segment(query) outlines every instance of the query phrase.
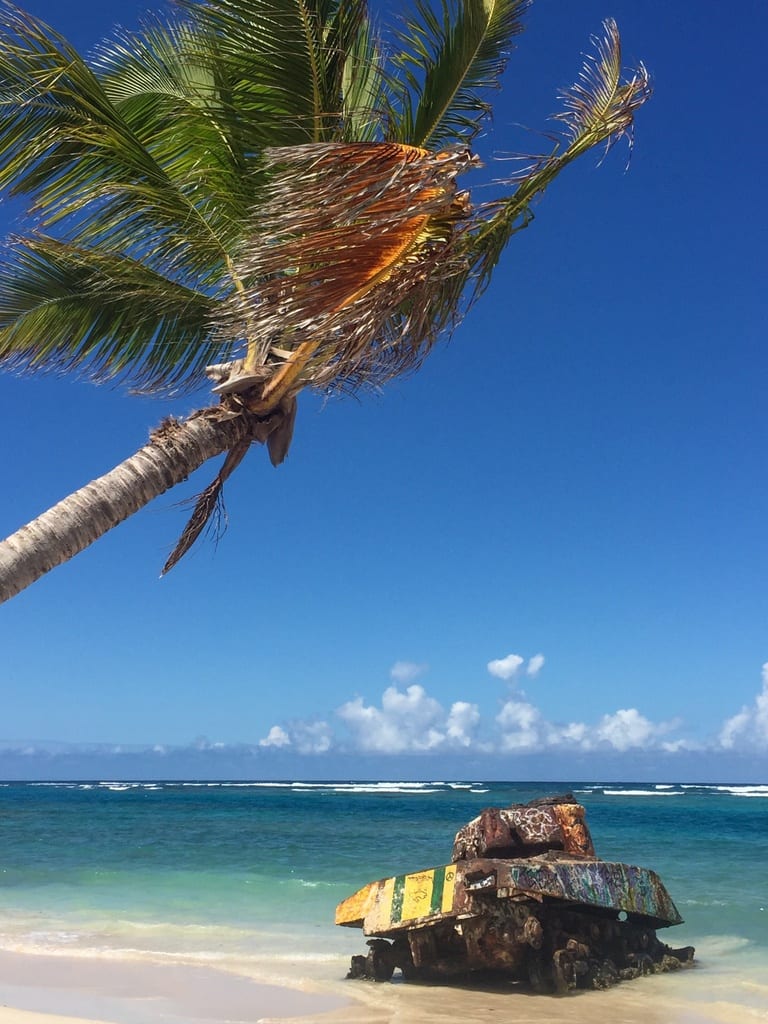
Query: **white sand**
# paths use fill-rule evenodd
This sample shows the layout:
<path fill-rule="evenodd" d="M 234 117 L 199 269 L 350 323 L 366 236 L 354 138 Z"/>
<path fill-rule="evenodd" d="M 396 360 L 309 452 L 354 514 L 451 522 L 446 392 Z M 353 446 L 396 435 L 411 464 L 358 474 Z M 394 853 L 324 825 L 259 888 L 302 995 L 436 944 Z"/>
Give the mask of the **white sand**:
<path fill-rule="evenodd" d="M 102 958 L 32 955 L 0 952 L 0 1024 L 50 1024 L 76 1020 L 114 1024 L 253 1024 L 266 1018 L 292 1018 L 325 1011 L 344 1005 L 345 998 L 258 983 L 241 975 L 208 968 L 175 963 L 163 964 Z"/>
<path fill-rule="evenodd" d="M 0 1024 L 242 1024 L 301 1019 L 303 1024 L 495 1024 L 500 1021 L 518 1024 L 594 1024 L 595 1020 L 619 1024 L 768 1024 L 768 982 L 762 969 L 738 975 L 714 962 L 676 974 L 649 977 L 626 983 L 606 992 L 585 992 L 558 999 L 488 986 L 462 987 L 344 982 L 342 965 L 330 969 L 324 982 L 315 992 L 271 985 L 228 971 L 171 962 L 167 964 L 112 959 L 0 953 Z"/>

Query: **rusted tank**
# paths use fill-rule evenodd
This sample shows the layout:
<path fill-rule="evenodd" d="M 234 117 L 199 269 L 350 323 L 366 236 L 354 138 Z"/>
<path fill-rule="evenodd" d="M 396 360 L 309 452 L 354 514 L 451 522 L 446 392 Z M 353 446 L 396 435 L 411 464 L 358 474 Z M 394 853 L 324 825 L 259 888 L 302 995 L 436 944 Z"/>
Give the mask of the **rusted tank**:
<path fill-rule="evenodd" d="M 369 938 L 367 955 L 353 956 L 349 976 L 387 981 L 399 967 L 406 979 L 460 979 L 476 972 L 494 972 L 539 992 L 563 994 L 575 988 L 605 988 L 619 981 L 693 964 L 694 947 L 673 949 L 658 940 L 655 931 L 683 921 L 657 874 L 646 868 L 597 859 L 582 806 L 569 794 L 501 808 L 488 808 L 456 833 L 451 864 L 372 882 L 337 905 L 336 924 L 361 928 Z"/>

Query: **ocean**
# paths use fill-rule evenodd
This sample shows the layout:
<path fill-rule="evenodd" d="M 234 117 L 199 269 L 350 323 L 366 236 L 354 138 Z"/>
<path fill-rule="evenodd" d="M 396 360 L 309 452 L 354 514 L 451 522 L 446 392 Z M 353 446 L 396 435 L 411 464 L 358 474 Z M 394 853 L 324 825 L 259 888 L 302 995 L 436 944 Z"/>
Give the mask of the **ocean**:
<path fill-rule="evenodd" d="M 696 1002 L 698 992 L 720 992 L 721 1001 L 743 1008 L 742 1020 L 768 1021 L 768 785 L 616 785 L 605 783 L 361 782 L 102 782 L 0 783 L 0 948 L 11 952 L 222 965 L 269 983 L 336 985 L 342 981 L 352 954 L 366 951 L 362 932 L 333 926 L 335 904 L 368 881 L 448 862 L 455 831 L 484 808 L 571 790 L 584 805 L 598 856 L 654 868 L 660 875 L 686 922 L 659 935 L 672 945 L 697 947 L 698 968 L 653 981 L 669 981 L 676 996 Z"/>

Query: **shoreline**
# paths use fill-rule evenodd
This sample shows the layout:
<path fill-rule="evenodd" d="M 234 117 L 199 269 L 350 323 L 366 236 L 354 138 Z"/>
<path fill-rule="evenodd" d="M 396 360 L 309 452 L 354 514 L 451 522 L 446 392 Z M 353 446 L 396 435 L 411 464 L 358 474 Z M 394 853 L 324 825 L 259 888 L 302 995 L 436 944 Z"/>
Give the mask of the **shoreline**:
<path fill-rule="evenodd" d="M 324 979 L 297 978 L 297 987 L 270 983 L 225 965 L 209 966 L 174 960 L 165 963 L 154 960 L 8 952 L 0 950 L 0 1024 L 269 1024 L 294 1020 L 306 1024 L 436 1024 L 484 1024 L 493 1019 L 514 1019 L 517 1024 L 593 1024 L 595 1015 L 624 1024 L 751 1024 L 768 1020 L 768 987 L 749 971 L 737 976 L 724 964 L 710 961 L 680 972 L 637 979 L 603 992 L 584 992 L 561 998 L 534 995 L 490 985 L 458 986 L 345 982 L 340 972 Z"/>
<path fill-rule="evenodd" d="M 348 1001 L 340 995 L 270 984 L 227 969 L 178 961 L 162 962 L 139 959 L 73 956 L 65 954 L 34 954 L 0 951 L 0 1024 L 60 1024 L 75 1021 L 103 1024 L 256 1024 L 261 1021 L 311 1017 L 344 1008 Z"/>

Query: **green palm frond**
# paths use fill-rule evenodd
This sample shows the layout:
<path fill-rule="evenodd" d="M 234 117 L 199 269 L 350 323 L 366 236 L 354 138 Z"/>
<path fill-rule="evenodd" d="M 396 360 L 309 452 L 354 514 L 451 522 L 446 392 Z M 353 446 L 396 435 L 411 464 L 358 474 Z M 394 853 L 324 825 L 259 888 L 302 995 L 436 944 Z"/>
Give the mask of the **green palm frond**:
<path fill-rule="evenodd" d="M 222 345 L 210 340 L 208 324 L 214 304 L 208 296 L 181 284 L 174 283 L 120 253 L 92 252 L 42 236 L 17 241 L 8 254 L 5 283 L 0 294 L 0 361 L 10 369 L 76 373 L 96 381 L 117 379 L 141 389 L 182 389 L 199 384 L 206 364 L 222 356 Z"/>
<path fill-rule="evenodd" d="M 389 104 L 388 85 L 384 70 L 384 60 L 377 40 L 371 35 L 361 33 L 349 53 L 343 69 L 342 90 L 342 137 L 347 141 L 374 141 L 380 137 L 386 109 Z"/>
<path fill-rule="evenodd" d="M 109 240 L 112 247 L 134 252 L 150 249 L 170 263 L 183 262 L 205 267 L 224 256 L 220 242 L 191 196 L 178 187 L 134 134 L 109 99 L 94 73 L 66 42 L 43 23 L 6 2 L 0 3 L 0 188 L 7 186 L 11 194 L 31 196 L 30 210 L 48 229 L 54 225 L 82 244 L 93 245 Z"/>
<path fill-rule="evenodd" d="M 177 4 L 207 36 L 216 39 L 216 65 L 226 76 L 231 93 L 232 107 L 241 115 L 245 142 L 255 153 L 266 145 L 290 145 L 322 140 L 336 133 L 341 114 L 341 83 L 344 53 L 357 34 L 357 24 L 365 15 L 365 4 L 341 0 L 205 0 L 177 0 Z"/>
<path fill-rule="evenodd" d="M 523 30 L 522 18 L 531 0 L 441 0 L 437 6 L 426 0 L 416 0 L 416 15 L 397 36 L 403 52 L 396 57 L 395 64 L 403 79 L 402 107 L 393 117 L 393 138 L 415 145 L 436 148 L 460 138 L 468 142 L 476 135 L 490 114 L 490 105 L 484 93 L 498 86 L 514 37 Z"/>
<path fill-rule="evenodd" d="M 344 141 L 370 142 L 382 139 L 387 112 L 392 107 L 391 83 L 386 70 L 386 63 L 381 43 L 367 17 L 360 19 L 355 36 L 348 34 L 341 71 L 342 121 L 341 130 Z"/>
<path fill-rule="evenodd" d="M 311 296 L 320 295 L 322 328 L 297 384 L 346 390 L 415 368 L 440 331 L 453 325 L 469 298 L 483 291 L 509 239 L 532 219 L 532 203 L 566 165 L 589 149 L 630 135 L 634 114 L 651 90 L 643 66 L 623 80 L 618 32 L 610 21 L 557 118 L 566 128 L 551 153 L 533 159 L 507 185 L 508 194 L 469 213 L 462 199 L 437 233 L 420 184 L 408 195 L 399 171 L 363 189 L 358 212 L 352 179 L 327 177 L 319 188 L 316 162 L 329 147 L 372 144 L 371 157 L 392 145 L 415 146 L 428 157 L 471 163 L 461 143 L 475 135 L 490 110 L 483 92 L 496 85 L 529 0 L 416 0 L 416 15 L 398 37 L 401 51 L 386 62 L 363 0 L 175 0 L 182 13 L 104 43 L 89 67 L 61 37 L 35 18 L 0 0 L 0 188 L 31 197 L 31 213 L 54 238 L 38 233 L 12 247 L 0 293 L 0 362 L 17 368 L 73 370 L 98 380 L 119 379 L 151 392 L 200 385 L 206 364 L 231 357 L 237 345 L 258 352 L 265 371 L 276 371 L 318 317 L 301 312 Z M 415 233 L 406 257 L 393 256 L 379 287 L 329 307 L 329 282 L 356 275 L 372 252 L 370 217 L 382 198 L 390 206 L 374 226 L 392 233 L 427 216 L 426 235 Z M 291 332 L 275 313 L 284 293 L 299 294 L 304 296 Z M 297 168 L 278 201 L 276 152 Z M 231 322 L 247 294 L 247 321 L 219 335 L 223 318 Z M 246 251 L 260 232 L 274 241 L 255 261 Z M 307 254 L 276 268 L 270 261 L 293 247 Z M 258 207 L 267 205 L 277 226 L 265 234 Z M 336 222 L 341 194 L 352 212 L 342 226 Z"/>
<path fill-rule="evenodd" d="M 576 85 L 561 93 L 566 110 L 553 117 L 567 125 L 566 136 L 549 155 L 532 159 L 514 181 L 516 187 L 512 194 L 491 205 L 486 222 L 478 229 L 469 243 L 474 259 L 474 272 L 477 276 L 475 290 L 478 294 L 488 282 L 502 252 L 512 235 L 530 222 L 533 216 L 531 206 L 563 169 L 584 153 L 597 147 L 609 148 L 624 137 L 631 143 L 635 112 L 647 101 L 651 93 L 650 75 L 642 63 L 628 74 L 627 80 L 622 80 L 621 42 L 616 23 L 609 19 L 604 22 L 604 36 L 592 38 L 596 53 L 587 57 Z"/>
<path fill-rule="evenodd" d="M 609 148 L 623 137 L 631 142 L 635 112 L 651 95 L 651 84 L 648 72 L 642 64 L 622 78 L 621 42 L 615 22 L 609 18 L 604 24 L 604 37 L 592 39 L 596 52 L 587 58 L 575 86 L 561 93 L 566 110 L 553 118 L 566 124 L 567 132 L 549 155 L 522 159 L 522 170 L 506 185 L 514 187 L 510 194 L 476 209 L 455 246 L 456 272 L 436 280 L 427 317 L 431 317 L 435 332 L 452 328 L 461 317 L 463 306 L 477 298 L 489 284 L 493 271 L 512 236 L 529 225 L 533 218 L 533 204 L 563 169 L 584 153 L 597 147 Z M 394 336 L 409 310 L 404 309 L 387 325 L 386 332 Z"/>
<path fill-rule="evenodd" d="M 175 186 L 192 202 L 226 247 L 234 242 L 238 227 L 254 199 L 245 179 L 254 160 L 248 160 L 241 142 L 239 120 L 226 100 L 227 88 L 211 54 L 215 52 L 215 40 L 207 39 L 193 24 L 186 22 L 164 24 L 156 22 L 135 33 L 123 32 L 99 47 L 91 63 L 107 96 L 133 134 Z"/>

